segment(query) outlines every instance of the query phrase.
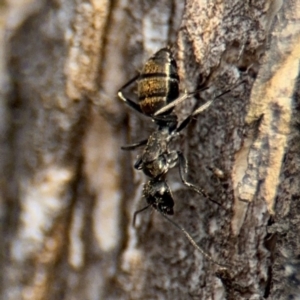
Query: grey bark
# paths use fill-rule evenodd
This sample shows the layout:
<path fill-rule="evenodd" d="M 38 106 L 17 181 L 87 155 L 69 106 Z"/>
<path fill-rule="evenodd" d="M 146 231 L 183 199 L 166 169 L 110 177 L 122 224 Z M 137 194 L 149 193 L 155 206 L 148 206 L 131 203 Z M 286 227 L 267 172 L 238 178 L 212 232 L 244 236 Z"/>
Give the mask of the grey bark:
<path fill-rule="evenodd" d="M 299 222 L 299 108 L 300 0 L 278 1 L 171 1 L 101 1 L 93 2 L 51 1 L 35 1 L 1 6 L 0 97 L 1 188 L 0 193 L 1 222 L 0 299 L 259 299 L 300 299 Z M 131 225 L 133 212 L 145 205 L 140 193 L 146 177 L 132 168 L 138 152 L 121 152 L 120 145 L 147 138 L 155 126 L 145 117 L 138 116 L 115 96 L 118 88 L 136 74 L 150 55 L 166 45 L 171 45 L 177 60 L 183 90 L 193 91 L 202 86 L 210 86 L 208 90 L 175 108 L 181 120 L 202 103 L 229 89 L 230 93 L 216 100 L 212 106 L 197 117 L 178 138 L 174 147 L 184 152 L 188 160 L 190 181 L 204 189 L 224 206 L 219 207 L 180 184 L 177 167 L 167 176 L 176 202 L 173 220 L 187 229 L 201 247 L 216 260 L 231 265 L 226 269 L 212 263 L 190 245 L 185 236 L 155 211 L 146 211 L 138 216 L 136 229 Z"/>

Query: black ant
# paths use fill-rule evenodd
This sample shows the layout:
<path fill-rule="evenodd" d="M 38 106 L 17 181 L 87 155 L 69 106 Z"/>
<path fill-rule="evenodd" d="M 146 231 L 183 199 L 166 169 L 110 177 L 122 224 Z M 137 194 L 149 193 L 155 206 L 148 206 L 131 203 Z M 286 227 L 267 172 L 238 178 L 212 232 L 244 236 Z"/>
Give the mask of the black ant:
<path fill-rule="evenodd" d="M 146 139 L 136 143 L 122 147 L 123 150 L 132 150 L 145 145 L 143 152 L 134 165 L 137 170 L 143 170 L 144 174 L 150 178 L 145 184 L 143 190 L 143 196 L 146 200 L 148 205 L 134 213 L 133 223 L 134 225 L 137 214 L 145 210 L 151 206 L 160 213 L 165 218 L 184 233 L 191 243 L 197 249 L 209 260 L 219 265 L 224 265 L 215 261 L 201 248 L 196 243 L 189 233 L 182 227 L 170 219 L 167 215 L 173 215 L 174 200 L 170 189 L 166 181 L 166 176 L 169 170 L 178 165 L 180 177 L 184 185 L 215 203 L 219 205 L 221 204 L 210 198 L 204 190 L 187 181 L 186 176 L 188 169 L 187 162 L 184 156 L 180 151 L 170 150 L 169 145 L 171 139 L 186 127 L 195 116 L 199 114 L 210 106 L 214 100 L 220 97 L 229 91 L 223 93 L 212 100 L 207 102 L 198 108 L 184 120 L 179 125 L 176 115 L 172 112 L 175 106 L 196 93 L 185 93 L 179 97 L 179 79 L 177 65 L 170 48 L 163 48 L 153 55 L 145 64 L 141 73 L 136 76 L 119 89 L 118 94 L 119 98 L 136 111 L 151 118 L 157 124 L 157 129 Z M 122 91 L 137 80 L 138 90 L 138 104 L 125 96 Z M 206 89 L 205 88 L 196 92 L 197 93 Z"/>

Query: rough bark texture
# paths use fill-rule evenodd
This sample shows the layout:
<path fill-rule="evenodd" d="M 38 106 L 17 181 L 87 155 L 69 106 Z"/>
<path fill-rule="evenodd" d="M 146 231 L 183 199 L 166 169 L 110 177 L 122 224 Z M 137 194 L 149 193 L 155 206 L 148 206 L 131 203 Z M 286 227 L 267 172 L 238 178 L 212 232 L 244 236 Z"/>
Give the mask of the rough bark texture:
<path fill-rule="evenodd" d="M 1 180 L 0 217 L 1 252 L 0 297 L 5 300 L 22 299 L 265 299 L 298 299 L 300 295 L 300 218 L 299 103 L 300 1 L 189 0 L 115 1 L 38 1 L 0 2 L 1 29 L 0 34 L 0 140 L 1 146 L 0 169 Z M 189 162 L 188 180 L 204 189 L 224 206 L 219 207 L 180 184 L 177 167 L 167 176 L 176 202 L 173 220 L 187 229 L 201 246 L 215 259 L 231 266 L 224 269 L 204 258 L 173 225 L 169 223 L 157 212 L 146 211 L 138 216 L 136 229 L 131 225 L 133 212 L 145 205 L 140 193 L 146 177 L 133 169 L 137 152 L 121 152 L 120 145 L 146 138 L 155 127 L 149 119 L 138 116 L 116 97 L 118 88 L 136 74 L 148 57 L 159 49 L 171 44 L 177 60 L 183 90 L 193 91 L 202 86 L 210 86 L 208 90 L 175 108 L 181 120 L 202 103 L 229 89 L 230 93 L 218 98 L 210 108 L 197 117 L 178 138 L 173 148 L 183 150 Z"/>

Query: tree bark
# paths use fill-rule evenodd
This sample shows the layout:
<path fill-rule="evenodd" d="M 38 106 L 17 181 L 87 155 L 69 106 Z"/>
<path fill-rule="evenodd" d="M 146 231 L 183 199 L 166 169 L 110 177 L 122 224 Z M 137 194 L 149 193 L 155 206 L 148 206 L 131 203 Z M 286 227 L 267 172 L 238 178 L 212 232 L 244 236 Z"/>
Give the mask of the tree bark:
<path fill-rule="evenodd" d="M 0 194 L 1 222 L 0 291 L 1 299 L 220 299 L 298 299 L 300 295 L 299 249 L 300 211 L 299 116 L 300 1 L 211 1 L 192 0 L 128 1 L 103 1 L 23 1 L 1 5 L 0 98 L 1 187 Z M 167 176 L 175 199 L 175 213 L 172 220 L 184 227 L 212 258 L 229 266 L 224 268 L 208 260 L 192 246 L 183 234 L 156 211 L 147 210 L 137 216 L 136 228 L 132 226 L 132 214 L 146 204 L 141 195 L 145 176 L 132 168 L 137 156 L 144 148 L 131 152 L 120 151 L 120 146 L 147 138 L 155 128 L 153 122 L 129 109 L 116 96 L 118 89 L 136 73 L 154 52 L 169 45 L 172 49 L 178 64 L 182 90 L 194 91 L 205 85 L 210 88 L 174 108 L 181 121 L 201 104 L 229 90 L 196 118 L 171 146 L 183 152 L 188 159 L 188 179 L 221 203 L 220 207 L 183 186 L 176 166 Z"/>

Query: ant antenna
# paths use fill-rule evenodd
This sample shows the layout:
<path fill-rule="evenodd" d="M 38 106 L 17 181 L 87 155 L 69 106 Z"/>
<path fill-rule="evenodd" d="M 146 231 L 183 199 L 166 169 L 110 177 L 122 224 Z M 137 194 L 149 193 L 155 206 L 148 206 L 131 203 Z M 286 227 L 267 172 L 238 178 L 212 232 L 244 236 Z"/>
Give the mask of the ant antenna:
<path fill-rule="evenodd" d="M 181 226 L 176 223 L 160 211 L 158 210 L 161 215 L 168 221 L 176 227 L 183 232 L 183 234 L 187 237 L 190 242 L 205 258 L 213 263 L 218 265 L 225 269 L 226 269 L 232 266 L 231 265 L 223 264 L 215 260 L 199 246 L 187 231 Z"/>
<path fill-rule="evenodd" d="M 230 92 L 234 89 L 240 85 L 244 83 L 246 83 L 246 81 L 244 80 L 240 81 L 242 82 L 237 83 L 237 84 L 232 86 L 230 89 L 226 90 L 222 93 L 218 95 L 213 99 L 215 99 L 219 98 L 226 94 Z"/>
<path fill-rule="evenodd" d="M 149 208 L 152 204 L 148 204 L 148 205 L 141 209 L 134 212 L 133 221 L 132 225 L 134 226 L 132 227 L 135 227 L 135 223 L 137 214 L 138 214 Z"/>
<path fill-rule="evenodd" d="M 183 129 L 191 122 L 192 118 L 199 114 L 203 111 L 207 109 L 215 100 L 221 97 L 230 92 L 237 87 L 242 84 L 245 83 L 245 80 L 242 81 L 233 86 L 229 89 L 223 92 L 215 97 L 211 100 L 208 101 L 199 107 L 193 112 L 184 120 L 183 120 L 181 124 L 177 127 L 176 132 L 180 132 Z"/>

